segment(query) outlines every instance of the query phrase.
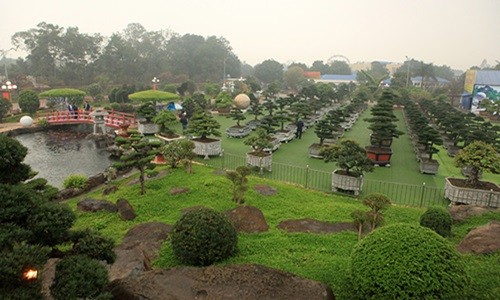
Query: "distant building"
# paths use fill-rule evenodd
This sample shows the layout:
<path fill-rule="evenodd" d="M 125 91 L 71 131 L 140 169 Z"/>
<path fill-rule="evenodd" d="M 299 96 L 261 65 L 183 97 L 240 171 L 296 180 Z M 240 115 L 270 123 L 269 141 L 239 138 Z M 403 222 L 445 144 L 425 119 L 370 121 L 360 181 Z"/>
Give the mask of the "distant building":
<path fill-rule="evenodd" d="M 494 101 L 500 101 L 500 70 L 467 70 L 464 85 L 464 92 L 461 96 L 461 106 L 465 109 L 473 111 L 471 112 L 476 112 L 482 99 L 488 99 Z"/>
<path fill-rule="evenodd" d="M 447 80 L 439 77 L 435 77 L 435 78 L 430 77 L 425 79 L 425 83 L 424 83 L 426 88 L 432 88 L 443 87 L 447 86 L 450 82 Z M 416 76 L 411 78 L 412 85 L 416 87 L 422 87 L 422 77 L 420 76 Z"/>
<path fill-rule="evenodd" d="M 320 76 L 320 78 L 315 80 L 316 83 L 320 82 L 325 83 L 331 83 L 338 84 L 345 83 L 347 84 L 352 82 L 357 84 L 357 74 L 355 73 L 353 74 L 348 75 L 330 74 L 325 74 Z"/>

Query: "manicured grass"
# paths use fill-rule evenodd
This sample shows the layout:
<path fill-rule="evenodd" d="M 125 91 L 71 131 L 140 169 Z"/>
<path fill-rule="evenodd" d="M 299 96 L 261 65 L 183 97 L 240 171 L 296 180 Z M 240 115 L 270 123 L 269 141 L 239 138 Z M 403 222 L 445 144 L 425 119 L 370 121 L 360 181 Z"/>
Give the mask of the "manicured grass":
<path fill-rule="evenodd" d="M 254 176 L 249 176 L 249 189 L 245 194 L 245 204 L 255 206 L 262 211 L 270 227 L 268 232 L 252 234 L 239 234 L 239 250 L 236 256 L 222 264 L 256 263 L 283 270 L 328 284 L 333 290 L 338 299 L 350 299 L 349 269 L 350 255 L 353 247 L 357 242 L 357 235 L 354 231 L 331 234 L 289 233 L 277 229 L 277 225 L 283 220 L 309 218 L 331 222 L 351 222 L 350 213 L 355 210 L 368 210 L 358 199 L 299 188 L 283 183 Z M 158 168 L 169 172 L 163 177 L 150 179 L 146 181 L 147 194 L 141 197 L 139 183 L 131 184 L 138 174 L 119 180 L 119 191 L 107 196 L 102 196 L 102 188 L 66 202 L 75 210 L 77 201 L 88 197 L 116 202 L 120 198 L 128 199 L 137 214 L 137 218 L 132 221 L 121 221 L 117 214 L 105 213 L 85 213 L 76 211 L 78 217 L 75 229 L 88 227 L 96 229 L 120 243 L 125 233 L 135 225 L 146 222 L 157 221 L 172 225 L 179 219 L 182 209 L 202 205 L 220 211 L 232 209 L 238 206 L 231 200 L 232 186 L 230 181 L 210 168 L 194 165 L 194 174 L 187 174 L 181 169 L 168 170 L 164 167 Z M 468 269 L 475 276 L 474 283 L 482 289 L 477 291 L 478 299 L 489 299 L 485 295 L 495 295 L 495 287 L 500 286 L 500 276 L 490 277 L 499 273 L 490 265 L 500 258 L 499 254 L 491 256 L 466 256 L 466 261 L 470 263 Z M 403 223 L 417 224 L 424 209 L 393 205 L 384 212 L 386 224 Z M 180 265 L 173 257 L 168 239 L 163 246 L 155 266 L 165 268 Z M 253 187 L 258 184 L 267 184 L 277 189 L 277 195 L 263 196 L 257 193 Z M 454 228 L 454 236 L 449 242 L 455 244 L 464 236 L 469 225 L 467 223 Z M 476 219 L 470 224 L 479 225 L 487 223 L 489 219 L 500 219 L 500 213 L 491 213 L 484 217 Z M 175 187 L 188 187 L 190 192 L 184 194 L 170 195 L 169 190 Z"/>

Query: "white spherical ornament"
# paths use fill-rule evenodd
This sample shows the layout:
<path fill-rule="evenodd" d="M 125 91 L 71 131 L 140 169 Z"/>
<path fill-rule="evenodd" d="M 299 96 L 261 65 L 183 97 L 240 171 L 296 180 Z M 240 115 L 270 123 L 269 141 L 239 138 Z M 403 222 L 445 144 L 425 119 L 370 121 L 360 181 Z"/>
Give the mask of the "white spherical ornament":
<path fill-rule="evenodd" d="M 234 98 L 234 102 L 233 102 L 236 107 L 240 109 L 245 109 L 249 107 L 250 103 L 250 99 L 248 95 L 244 94 L 239 94 Z"/>
<path fill-rule="evenodd" d="M 29 116 L 23 116 L 22 118 L 21 116 L 20 122 L 22 126 L 27 127 L 31 126 L 33 123 L 33 119 Z"/>

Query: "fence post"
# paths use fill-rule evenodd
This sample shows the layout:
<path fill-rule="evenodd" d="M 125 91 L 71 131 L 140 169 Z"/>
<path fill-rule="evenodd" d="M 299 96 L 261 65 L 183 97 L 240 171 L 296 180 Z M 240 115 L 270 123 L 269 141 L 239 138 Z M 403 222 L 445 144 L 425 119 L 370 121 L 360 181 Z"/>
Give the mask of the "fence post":
<path fill-rule="evenodd" d="M 491 202 L 493 194 L 493 189 L 490 189 L 490 192 L 488 202 L 488 207 L 491 207 Z"/>
<path fill-rule="evenodd" d="M 259 160 L 260 175 L 263 175 L 262 159 L 262 157 L 259 158 L 259 159 Z"/>
<path fill-rule="evenodd" d="M 305 180 L 305 187 L 307 190 L 308 186 L 309 172 L 309 165 L 306 165 L 306 169 Z"/>
<path fill-rule="evenodd" d="M 426 184 L 424 181 L 422 185 L 422 190 L 420 198 L 420 203 L 419 207 L 422 207 L 423 203 L 424 193 L 425 195 L 425 188 Z"/>

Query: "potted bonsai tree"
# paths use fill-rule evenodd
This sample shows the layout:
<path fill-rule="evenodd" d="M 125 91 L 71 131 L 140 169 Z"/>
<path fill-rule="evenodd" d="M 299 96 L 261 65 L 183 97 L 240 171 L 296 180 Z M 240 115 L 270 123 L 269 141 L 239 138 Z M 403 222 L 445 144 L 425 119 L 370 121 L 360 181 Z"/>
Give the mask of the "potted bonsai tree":
<path fill-rule="evenodd" d="M 334 139 L 333 130 L 333 126 L 330 121 L 324 118 L 316 123 L 314 131 L 319 139 L 319 143 L 314 143 L 309 146 L 308 152 L 310 157 L 319 158 L 324 158 L 320 154 L 322 147 L 323 149 L 325 139 Z"/>
<path fill-rule="evenodd" d="M 325 162 L 335 162 L 340 169 L 334 170 L 332 174 L 332 187 L 333 191 L 350 191 L 354 193 L 354 195 L 359 195 L 362 188 L 364 172 L 370 172 L 374 169 L 370 159 L 366 155 L 365 150 L 355 141 L 348 139 L 343 139 L 337 144 L 330 145 L 324 148 L 321 152 Z"/>
<path fill-rule="evenodd" d="M 194 153 L 198 155 L 203 155 L 205 159 L 209 159 L 209 155 L 222 155 L 221 140 L 208 137 L 211 136 L 219 137 L 221 134 L 218 130 L 220 127 L 220 125 L 211 114 L 206 111 L 199 110 L 194 114 L 189 123 L 186 133 L 190 134 L 195 137 L 191 139 L 195 145 Z"/>
<path fill-rule="evenodd" d="M 418 143 L 424 147 L 424 152 L 426 155 L 426 157 L 420 157 L 420 169 L 421 173 L 433 174 L 437 174 L 439 166 L 439 161 L 432 159 L 432 155 L 440 151 L 433 145 L 442 145 L 442 140 L 437 130 L 427 124 L 417 133 L 418 137 Z"/>
<path fill-rule="evenodd" d="M 144 135 L 149 135 L 154 134 L 158 132 L 158 124 L 153 123 L 153 119 L 157 114 L 155 106 L 153 102 L 149 101 L 140 106 L 137 112 L 139 116 L 138 125 L 138 131 Z"/>
<path fill-rule="evenodd" d="M 481 172 L 488 171 L 495 173 L 500 173 L 500 155 L 493 146 L 482 141 L 474 141 L 459 151 L 455 158 L 455 165 L 459 167 L 467 167 L 469 171 L 467 179 L 455 178 L 446 178 L 445 187 L 445 197 L 455 203 L 464 203 L 478 205 L 483 205 L 496 207 L 500 207 L 500 187 L 495 183 L 479 180 L 479 176 Z"/>
<path fill-rule="evenodd" d="M 164 110 L 159 113 L 153 118 L 153 122 L 159 126 L 159 131 L 156 136 L 165 140 L 168 142 L 179 138 L 179 136 L 171 127 L 178 122 L 176 117 L 172 111 Z"/>
<path fill-rule="evenodd" d="M 244 144 L 252 147 L 252 151 L 246 154 L 246 161 L 247 165 L 258 167 L 261 173 L 264 168 L 271 172 L 272 168 L 272 151 L 266 151 L 266 149 L 270 149 L 272 146 L 271 137 L 264 128 L 257 128 L 255 132 L 252 135 L 245 139 Z"/>
<path fill-rule="evenodd" d="M 391 146 L 393 138 L 397 138 L 404 133 L 398 130 L 396 124 L 394 123 L 397 119 L 393 112 L 394 97 L 395 97 L 393 93 L 389 91 L 384 91 L 377 104 L 371 110 L 372 117 L 365 120 L 370 123 L 371 123 L 368 128 L 373 131 L 370 137 L 371 145 L 365 148 L 368 156 L 374 165 L 375 164 L 385 166 L 390 164 L 390 160 L 392 153 Z"/>
<path fill-rule="evenodd" d="M 249 135 L 252 130 L 250 126 L 244 126 L 240 125 L 240 121 L 244 120 L 247 118 L 246 117 L 241 109 L 237 107 L 233 107 L 230 112 L 228 116 L 230 118 L 231 118 L 236 121 L 236 125 L 227 128 L 226 133 L 229 137 L 236 137 L 240 138 Z"/>

